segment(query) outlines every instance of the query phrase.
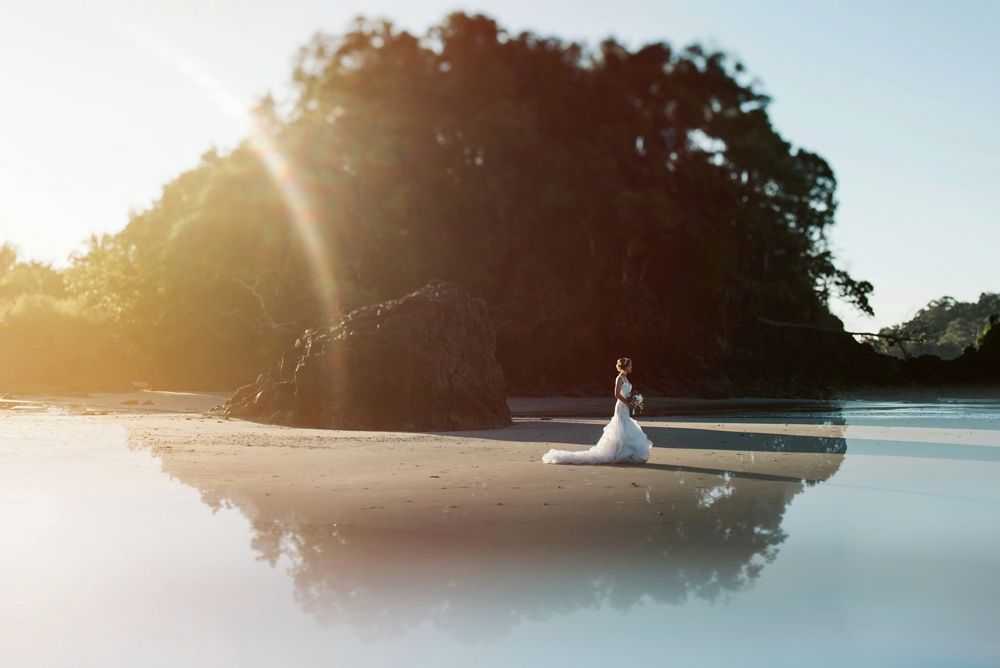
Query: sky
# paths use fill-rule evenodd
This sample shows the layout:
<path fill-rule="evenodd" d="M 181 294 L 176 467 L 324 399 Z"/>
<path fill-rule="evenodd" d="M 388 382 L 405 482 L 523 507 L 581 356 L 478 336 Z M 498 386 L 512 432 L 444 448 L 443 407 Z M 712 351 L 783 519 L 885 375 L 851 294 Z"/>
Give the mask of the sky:
<path fill-rule="evenodd" d="M 123 230 L 131 212 L 150 207 L 168 181 L 196 165 L 207 149 L 232 150 L 250 130 L 247 112 L 266 93 L 284 101 L 291 98 L 290 78 L 297 51 L 316 33 L 342 34 L 355 16 L 387 17 L 400 27 L 421 35 L 452 11 L 488 14 L 510 32 L 528 31 L 592 44 L 610 36 L 632 48 L 663 40 L 678 48 L 696 42 L 724 51 L 743 63 L 772 101 L 769 111 L 774 126 L 790 143 L 822 155 L 837 174 L 839 209 L 830 240 L 841 267 L 875 285 L 872 319 L 837 301 L 832 307 L 851 331 L 871 331 L 907 320 L 930 301 L 947 295 L 966 302 L 1000 289 L 1000 165 L 1000 42 L 994 33 L 1000 22 L 1000 0 L 845 0 L 817 2 L 790 0 L 509 0 L 502 1 L 297 0 L 0 0 L 0 240 L 17 246 L 22 257 L 64 266 L 91 236 Z"/>

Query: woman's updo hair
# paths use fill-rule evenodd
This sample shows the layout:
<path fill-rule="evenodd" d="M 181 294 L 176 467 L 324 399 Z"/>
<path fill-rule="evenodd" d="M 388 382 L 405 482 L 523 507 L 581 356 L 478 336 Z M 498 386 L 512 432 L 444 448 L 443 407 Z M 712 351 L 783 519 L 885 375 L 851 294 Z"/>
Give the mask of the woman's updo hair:
<path fill-rule="evenodd" d="M 623 372 L 631 363 L 631 359 L 624 357 L 619 359 L 616 364 L 616 367 L 619 372 Z"/>

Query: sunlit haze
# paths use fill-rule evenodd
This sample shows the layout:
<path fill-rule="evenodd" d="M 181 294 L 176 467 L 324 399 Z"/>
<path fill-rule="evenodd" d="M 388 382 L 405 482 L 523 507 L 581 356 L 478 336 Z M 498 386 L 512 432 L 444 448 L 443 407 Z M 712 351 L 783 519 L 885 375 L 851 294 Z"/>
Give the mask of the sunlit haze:
<path fill-rule="evenodd" d="M 0 242 L 10 241 L 26 257 L 62 266 L 90 235 L 122 230 L 131 210 L 148 208 L 166 182 L 193 166 L 208 149 L 230 150 L 251 132 L 247 111 L 267 92 L 285 101 L 295 54 L 315 32 L 341 33 L 356 15 L 383 16 L 420 35 L 454 9 L 488 14 L 511 32 L 530 31 L 593 44 L 610 35 L 633 47 L 655 40 L 683 46 L 697 40 L 741 59 L 772 99 L 772 123 L 787 140 L 827 158 L 838 177 L 840 210 L 832 241 L 840 266 L 875 285 L 873 320 L 836 305 L 848 328 L 871 330 L 906 320 L 927 302 L 944 295 L 975 302 L 981 292 L 1000 290 L 995 249 L 1000 248 L 1000 191 L 996 188 L 1000 142 L 993 122 L 1000 104 L 1000 49 L 993 33 L 1000 18 L 1000 3 L 990 1 L 801 3 L 789 0 L 681 2 L 640 0 L 457 2 L 270 0 L 156 0 L 72 2 L 65 0 L 0 0 L 0 184 Z"/>

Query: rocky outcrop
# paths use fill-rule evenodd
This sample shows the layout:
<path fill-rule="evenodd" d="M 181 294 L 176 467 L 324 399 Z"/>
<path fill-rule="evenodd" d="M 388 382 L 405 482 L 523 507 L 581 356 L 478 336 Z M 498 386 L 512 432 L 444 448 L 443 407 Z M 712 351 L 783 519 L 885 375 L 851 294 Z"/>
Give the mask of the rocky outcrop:
<path fill-rule="evenodd" d="M 302 426 L 341 429 L 427 431 L 449 431 L 497 428 L 512 423 L 504 392 L 502 371 L 495 359 L 495 335 L 485 302 L 470 297 L 464 289 L 453 283 L 435 282 L 401 299 L 355 310 L 331 326 L 307 330 L 293 348 L 286 349 L 277 364 L 249 385 L 242 387 L 220 410 L 224 415 Z"/>

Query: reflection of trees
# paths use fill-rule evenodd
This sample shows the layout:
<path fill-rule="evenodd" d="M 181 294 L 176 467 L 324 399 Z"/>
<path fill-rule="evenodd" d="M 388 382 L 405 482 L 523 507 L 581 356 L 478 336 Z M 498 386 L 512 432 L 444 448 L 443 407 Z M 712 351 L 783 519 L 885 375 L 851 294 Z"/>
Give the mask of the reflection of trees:
<path fill-rule="evenodd" d="M 839 439 L 817 439 L 820 452 L 791 459 L 792 472 L 781 475 L 649 465 L 670 476 L 670 485 L 650 489 L 651 502 L 628 508 L 625 513 L 595 512 L 578 521 L 556 510 L 549 521 L 526 524 L 523 535 L 511 530 L 439 533 L 343 524 L 308 523 L 294 505 L 263 494 L 232 499 L 204 489 L 202 494 L 209 505 L 235 505 L 251 518 L 254 534 L 251 545 L 261 558 L 276 567 L 287 559 L 300 606 L 324 623 L 350 625 L 366 636 L 391 636 L 428 622 L 458 638 L 477 641 L 501 636 L 521 622 L 565 615 L 581 609 L 611 608 L 624 611 L 646 600 L 678 605 L 693 597 L 715 602 L 749 588 L 768 562 L 773 562 L 786 535 L 780 526 L 789 501 L 806 487 L 829 477 L 838 469 L 841 457 L 827 452 L 844 451 Z"/>
<path fill-rule="evenodd" d="M 556 618 L 583 610 L 629 610 L 647 601 L 678 605 L 692 599 L 720 602 L 749 588 L 776 557 L 787 536 L 782 527 L 785 510 L 796 495 L 836 474 L 846 448 L 844 438 L 760 433 L 738 433 L 679 427 L 652 423 L 647 430 L 654 442 L 701 450 L 735 450 L 751 456 L 725 458 L 740 470 L 709 469 L 718 458 L 663 458 L 636 470 L 637 489 L 623 495 L 620 487 L 590 498 L 578 495 L 564 505 L 555 494 L 546 508 L 535 502 L 518 507 L 472 504 L 453 515 L 442 515 L 442 507 L 415 493 L 404 513 L 388 491 L 381 511 L 366 510 L 358 496 L 331 500 L 324 510 L 310 494 L 255 487 L 239 492 L 227 487 L 224 464 L 191 466 L 190 457 L 165 447 L 158 450 L 165 472 L 198 488 L 209 507 L 237 507 L 250 521 L 253 533 L 251 547 L 261 560 L 288 570 L 294 584 L 294 596 L 303 609 L 324 623 L 351 626 L 365 636 L 385 638 L 428 623 L 461 640 L 480 641 L 502 636 L 520 623 Z M 741 422 L 845 424 L 838 411 L 820 411 L 805 416 L 743 415 Z M 525 442 L 533 432 L 515 427 L 490 433 L 491 440 Z M 543 439 L 568 438 L 575 432 L 552 422 Z"/>

